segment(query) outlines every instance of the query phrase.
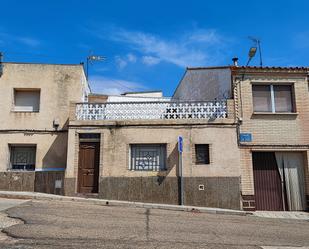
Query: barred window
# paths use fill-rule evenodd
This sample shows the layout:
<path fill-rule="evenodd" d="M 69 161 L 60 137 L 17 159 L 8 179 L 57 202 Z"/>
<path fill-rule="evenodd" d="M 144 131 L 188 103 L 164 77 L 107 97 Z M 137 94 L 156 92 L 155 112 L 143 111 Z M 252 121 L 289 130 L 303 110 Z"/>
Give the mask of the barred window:
<path fill-rule="evenodd" d="M 10 159 L 11 169 L 14 170 L 24 170 L 28 171 L 35 170 L 36 147 L 37 146 L 12 146 L 11 144 L 10 149 L 10 154 L 11 152 Z"/>
<path fill-rule="evenodd" d="M 209 144 L 196 144 L 195 147 L 195 158 L 196 164 L 210 164 L 209 148 Z"/>
<path fill-rule="evenodd" d="M 131 147 L 131 161 L 130 168 L 131 170 L 144 171 L 155 171 L 166 170 L 166 145 L 164 144 L 131 144 L 130 149 Z"/>

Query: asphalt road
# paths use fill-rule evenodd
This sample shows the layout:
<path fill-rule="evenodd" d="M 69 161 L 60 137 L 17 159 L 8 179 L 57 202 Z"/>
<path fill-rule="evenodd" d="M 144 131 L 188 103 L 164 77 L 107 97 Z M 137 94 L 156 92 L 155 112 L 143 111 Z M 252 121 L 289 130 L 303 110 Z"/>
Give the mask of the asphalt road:
<path fill-rule="evenodd" d="M 298 220 L 269 219 L 257 217 L 196 213 L 125 207 L 101 206 L 92 204 L 57 201 L 30 201 L 5 211 L 12 217 L 17 217 L 24 220 L 25 224 L 18 224 L 4 229 L 7 234 L 15 238 L 14 243 L 10 242 L 0 241 L 0 248 L 88 248 L 179 248 L 261 248 L 261 246 L 309 246 L 309 222 Z"/>

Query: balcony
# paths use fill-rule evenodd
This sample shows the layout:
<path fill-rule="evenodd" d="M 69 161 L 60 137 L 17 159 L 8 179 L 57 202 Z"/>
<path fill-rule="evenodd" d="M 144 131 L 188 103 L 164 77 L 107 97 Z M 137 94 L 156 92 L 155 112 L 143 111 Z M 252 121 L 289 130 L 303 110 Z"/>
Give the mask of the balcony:
<path fill-rule="evenodd" d="M 123 120 L 178 120 L 201 119 L 207 120 L 221 118 L 219 119 L 231 118 L 230 113 L 228 114 L 232 108 L 228 107 L 234 103 L 230 100 L 226 100 L 222 101 L 191 102 L 117 102 L 95 103 L 77 103 L 75 107 L 75 120 L 83 121 L 84 120 L 108 120 L 112 121 Z"/>

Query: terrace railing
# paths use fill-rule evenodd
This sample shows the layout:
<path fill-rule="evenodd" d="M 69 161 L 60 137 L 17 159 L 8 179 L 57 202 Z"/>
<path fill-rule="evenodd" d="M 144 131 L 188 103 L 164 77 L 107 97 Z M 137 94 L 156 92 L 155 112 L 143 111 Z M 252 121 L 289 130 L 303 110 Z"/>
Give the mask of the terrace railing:
<path fill-rule="evenodd" d="M 227 118 L 227 101 L 208 101 L 204 102 L 118 102 L 96 103 L 76 103 L 76 119 L 79 120 L 151 120 L 162 119 L 166 120 L 185 119 L 202 119 L 223 118 Z"/>

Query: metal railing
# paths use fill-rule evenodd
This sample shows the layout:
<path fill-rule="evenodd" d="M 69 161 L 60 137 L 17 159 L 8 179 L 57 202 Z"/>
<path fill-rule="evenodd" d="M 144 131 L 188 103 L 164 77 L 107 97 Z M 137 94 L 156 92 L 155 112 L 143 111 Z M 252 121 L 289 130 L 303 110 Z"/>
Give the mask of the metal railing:
<path fill-rule="evenodd" d="M 223 118 L 227 118 L 227 101 L 208 101 L 204 102 L 118 102 L 96 103 L 76 103 L 76 119 L 79 120 L 150 120 L 163 119 L 167 120 L 184 119 L 200 119 Z"/>

